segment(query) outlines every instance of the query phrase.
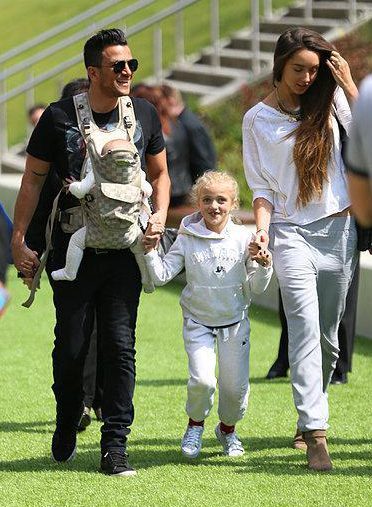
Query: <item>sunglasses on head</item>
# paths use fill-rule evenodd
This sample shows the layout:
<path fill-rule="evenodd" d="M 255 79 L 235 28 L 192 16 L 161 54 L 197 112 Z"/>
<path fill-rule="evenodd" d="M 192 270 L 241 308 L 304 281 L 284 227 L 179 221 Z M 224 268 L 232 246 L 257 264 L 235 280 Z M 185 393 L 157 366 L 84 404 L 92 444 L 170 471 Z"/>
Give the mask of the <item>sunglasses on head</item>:
<path fill-rule="evenodd" d="M 124 60 L 118 61 L 111 65 L 107 66 L 113 69 L 114 73 L 119 74 L 117 73 L 121 73 L 125 68 L 127 64 L 131 72 L 135 72 L 138 68 L 138 60 L 133 58 L 133 59 L 128 60 Z"/>

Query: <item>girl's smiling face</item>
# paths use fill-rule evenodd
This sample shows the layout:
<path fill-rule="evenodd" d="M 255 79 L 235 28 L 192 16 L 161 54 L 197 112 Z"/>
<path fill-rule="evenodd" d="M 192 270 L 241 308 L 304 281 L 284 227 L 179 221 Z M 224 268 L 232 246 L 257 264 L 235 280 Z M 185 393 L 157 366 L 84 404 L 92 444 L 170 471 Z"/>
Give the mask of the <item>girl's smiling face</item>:
<path fill-rule="evenodd" d="M 223 185 L 225 186 L 211 184 L 211 185 L 201 188 L 198 197 L 198 207 L 204 219 L 207 228 L 213 232 L 220 233 L 226 225 L 232 209 L 234 209 L 236 204 L 236 198 L 234 194 L 234 190 L 228 185 Z"/>

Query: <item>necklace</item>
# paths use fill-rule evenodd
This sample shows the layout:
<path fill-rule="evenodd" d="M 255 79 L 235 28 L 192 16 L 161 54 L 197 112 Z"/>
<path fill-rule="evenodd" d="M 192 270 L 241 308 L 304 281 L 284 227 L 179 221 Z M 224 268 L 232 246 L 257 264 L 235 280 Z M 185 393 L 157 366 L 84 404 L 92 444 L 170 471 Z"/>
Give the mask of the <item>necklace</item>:
<path fill-rule="evenodd" d="M 296 122 L 301 120 L 302 118 L 302 114 L 300 109 L 296 110 L 290 110 L 286 109 L 281 101 L 279 95 L 278 90 L 279 89 L 275 88 L 275 95 L 277 103 L 277 107 L 280 112 L 288 117 L 288 121 L 292 122 Z"/>

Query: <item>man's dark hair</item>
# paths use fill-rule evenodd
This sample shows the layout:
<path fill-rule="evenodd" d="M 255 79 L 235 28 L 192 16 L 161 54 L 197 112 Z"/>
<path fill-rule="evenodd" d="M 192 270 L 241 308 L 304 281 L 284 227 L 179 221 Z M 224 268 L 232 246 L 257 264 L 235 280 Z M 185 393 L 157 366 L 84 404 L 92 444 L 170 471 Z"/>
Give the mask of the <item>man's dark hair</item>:
<path fill-rule="evenodd" d="M 63 88 L 61 94 L 61 99 L 64 99 L 78 94 L 89 90 L 89 80 L 85 78 L 78 78 L 76 79 L 71 81 L 66 84 Z"/>
<path fill-rule="evenodd" d="M 127 41 L 126 37 L 124 33 L 121 29 L 113 28 L 111 29 L 105 29 L 100 31 L 87 40 L 84 46 L 84 59 L 85 67 L 91 66 L 100 67 L 102 60 L 102 52 L 107 46 L 118 45 L 127 46 Z"/>

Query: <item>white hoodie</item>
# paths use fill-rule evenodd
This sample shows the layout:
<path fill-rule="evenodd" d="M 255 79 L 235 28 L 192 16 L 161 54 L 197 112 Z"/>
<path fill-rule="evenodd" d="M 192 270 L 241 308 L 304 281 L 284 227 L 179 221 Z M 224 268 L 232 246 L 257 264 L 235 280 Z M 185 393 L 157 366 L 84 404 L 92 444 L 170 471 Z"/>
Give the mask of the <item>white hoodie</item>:
<path fill-rule="evenodd" d="M 187 283 L 181 294 L 180 302 L 184 317 L 189 318 L 201 324 L 214 327 L 227 326 L 243 319 L 247 314 L 251 292 L 262 293 L 268 285 L 272 274 L 272 267 L 265 268 L 250 259 L 248 249 L 249 244 L 253 238 L 253 234 L 244 226 L 234 224 L 230 219 L 221 234 L 214 232 L 206 228 L 204 220 L 199 212 L 185 217 L 182 221 L 177 238 L 166 256 L 162 260 L 158 253 L 154 250 L 145 255 L 146 262 L 155 285 L 163 285 L 179 274 L 185 267 Z"/>

